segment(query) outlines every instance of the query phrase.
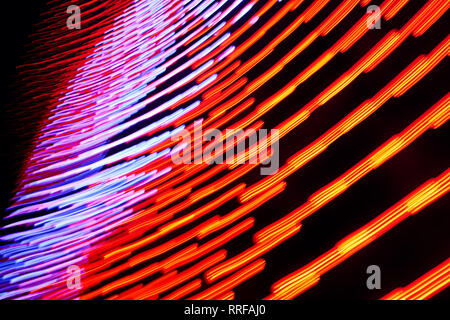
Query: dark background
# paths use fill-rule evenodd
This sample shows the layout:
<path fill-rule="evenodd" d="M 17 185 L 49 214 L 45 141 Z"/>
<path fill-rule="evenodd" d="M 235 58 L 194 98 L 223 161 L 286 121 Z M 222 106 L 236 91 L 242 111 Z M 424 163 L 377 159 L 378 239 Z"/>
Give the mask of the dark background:
<path fill-rule="evenodd" d="M 2 80 L 1 92 L 0 131 L 1 132 L 0 159 L 2 166 L 1 174 L 2 176 L 0 206 L 2 213 L 7 206 L 10 198 L 11 198 L 26 151 L 30 148 L 30 141 L 35 123 L 22 119 L 18 119 L 16 113 L 20 99 L 20 83 L 17 70 L 17 66 L 25 62 L 26 60 L 25 56 L 27 49 L 31 44 L 30 35 L 37 30 L 36 24 L 40 21 L 40 14 L 46 9 L 46 1 L 38 0 L 30 1 L 5 1 L 2 3 L 3 15 L 0 21 L 0 25 L 2 32 L 3 47 L 0 61 Z M 30 131 L 26 133 L 20 128 L 30 128 Z"/>

